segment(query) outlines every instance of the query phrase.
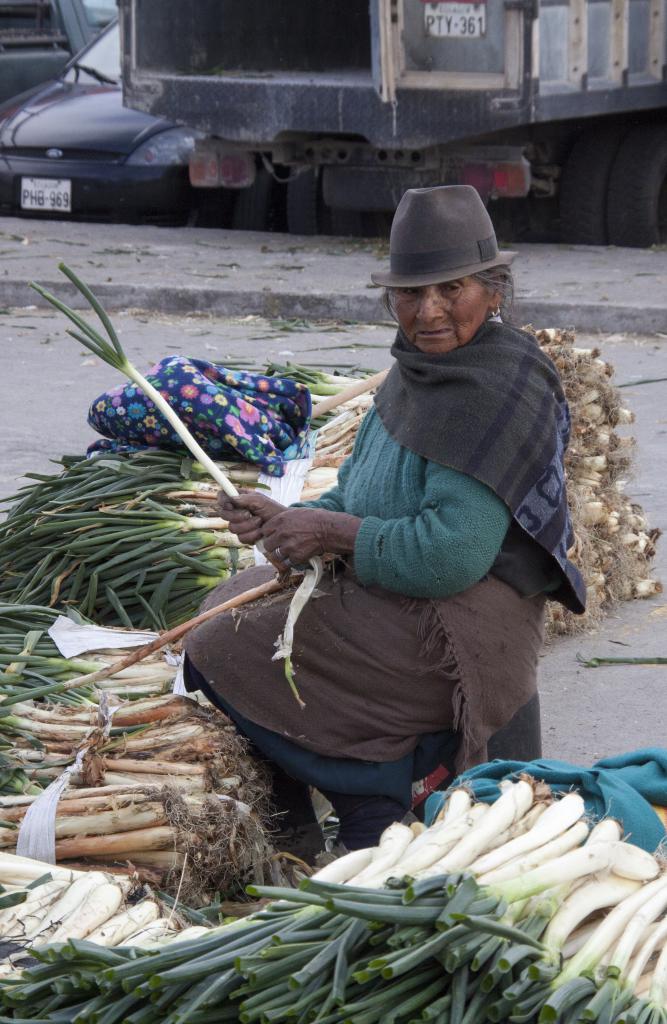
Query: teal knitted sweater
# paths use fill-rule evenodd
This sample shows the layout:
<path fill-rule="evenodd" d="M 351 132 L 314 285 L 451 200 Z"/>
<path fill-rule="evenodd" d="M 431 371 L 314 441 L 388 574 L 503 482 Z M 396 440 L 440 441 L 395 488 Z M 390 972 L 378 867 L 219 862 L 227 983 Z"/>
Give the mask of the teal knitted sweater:
<path fill-rule="evenodd" d="M 308 506 L 349 513 L 362 519 L 354 550 L 354 571 L 362 585 L 376 585 L 415 598 L 443 598 L 466 589 L 484 577 L 495 561 L 511 521 L 509 509 L 490 488 L 469 476 L 427 460 L 394 442 L 372 406 L 360 427 L 352 454 L 341 467 L 336 487 L 326 492 L 316 501 L 299 503 Z"/>

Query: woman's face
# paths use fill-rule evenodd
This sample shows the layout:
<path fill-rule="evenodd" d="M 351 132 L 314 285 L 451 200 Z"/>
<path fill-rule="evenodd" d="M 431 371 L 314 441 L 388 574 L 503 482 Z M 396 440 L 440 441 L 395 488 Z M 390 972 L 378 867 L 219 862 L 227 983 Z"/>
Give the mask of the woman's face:
<path fill-rule="evenodd" d="M 470 342 L 481 325 L 498 306 L 500 301 L 499 291 L 491 293 L 475 278 L 469 276 L 460 279 L 433 285 L 410 288 L 395 288 L 391 290 L 392 304 L 400 326 L 411 343 L 425 353 L 442 354 L 463 346 Z"/>

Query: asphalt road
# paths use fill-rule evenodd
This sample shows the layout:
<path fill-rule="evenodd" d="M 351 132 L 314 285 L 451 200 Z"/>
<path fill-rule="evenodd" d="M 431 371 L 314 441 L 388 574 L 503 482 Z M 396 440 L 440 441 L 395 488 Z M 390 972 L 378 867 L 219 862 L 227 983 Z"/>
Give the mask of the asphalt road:
<path fill-rule="evenodd" d="M 667 597 L 621 605 L 593 633 L 555 641 L 545 649 L 540 672 L 545 755 L 584 764 L 603 756 L 653 744 L 664 746 L 667 703 L 667 667 L 614 667 L 587 669 L 578 664 L 577 655 L 667 656 Z M 3 398 L 0 407 L 0 428 L 4 442 L 0 459 L 0 493 L 9 495 L 25 472 L 48 472 L 61 453 L 81 453 L 95 436 L 86 423 L 87 408 L 100 392 L 118 382 L 115 372 L 91 356 L 65 334 L 64 319 L 52 313 L 22 308 L 0 312 L 0 376 Z M 265 320 L 253 315 L 229 320 L 202 315 L 162 316 L 128 312 L 113 315 L 129 357 L 143 369 L 162 356 L 176 352 L 217 361 L 262 365 L 270 360 L 379 369 L 389 364 L 390 325 L 353 325 Z M 627 404 L 636 411 L 637 421 L 630 429 L 638 441 L 635 475 L 626 488 L 648 513 L 650 525 L 667 529 L 667 477 L 664 456 L 667 433 L 667 381 L 626 387 Z M 667 376 L 667 339 L 659 336 L 579 335 L 581 345 L 597 344 L 616 369 L 616 382 L 622 384 Z M 655 573 L 667 583 L 667 552 L 664 544 L 658 546 Z"/>

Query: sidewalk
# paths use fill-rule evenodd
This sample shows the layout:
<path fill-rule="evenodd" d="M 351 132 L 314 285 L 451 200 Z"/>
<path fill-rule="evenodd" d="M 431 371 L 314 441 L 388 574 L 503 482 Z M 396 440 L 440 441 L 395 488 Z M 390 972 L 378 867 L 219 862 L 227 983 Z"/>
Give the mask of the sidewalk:
<path fill-rule="evenodd" d="M 137 309 L 165 313 L 205 312 L 223 316 L 257 314 L 267 317 L 289 317 L 374 322 L 388 318 L 380 303 L 380 290 L 370 282 L 370 273 L 387 263 L 387 243 L 371 240 L 267 234 L 195 228 L 165 228 L 0 218 L 0 308 L 39 305 L 42 300 L 27 285 L 33 279 L 70 301 L 77 295 L 56 269 L 63 259 L 92 287 L 109 309 Z M 580 331 L 667 333 L 667 249 L 645 250 L 559 245 L 520 245 L 514 266 L 517 289 L 515 309 L 518 322 L 573 327 Z"/>

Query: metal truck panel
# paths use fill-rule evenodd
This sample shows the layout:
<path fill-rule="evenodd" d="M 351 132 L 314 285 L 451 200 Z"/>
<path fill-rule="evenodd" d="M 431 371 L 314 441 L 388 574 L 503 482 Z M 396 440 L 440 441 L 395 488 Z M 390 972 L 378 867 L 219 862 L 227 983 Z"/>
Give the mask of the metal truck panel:
<path fill-rule="evenodd" d="M 667 106 L 665 70 L 667 0 L 486 0 L 482 2 L 399 0 L 331 0 L 284 0 L 279 5 L 253 0 L 120 0 L 124 43 L 124 86 L 127 105 L 173 119 L 234 142 L 259 146 L 294 137 L 332 135 L 355 136 L 379 148 L 426 147 L 529 124 Z"/>

